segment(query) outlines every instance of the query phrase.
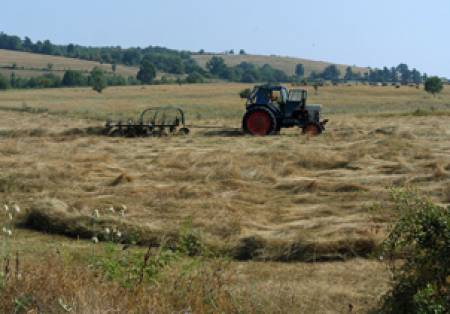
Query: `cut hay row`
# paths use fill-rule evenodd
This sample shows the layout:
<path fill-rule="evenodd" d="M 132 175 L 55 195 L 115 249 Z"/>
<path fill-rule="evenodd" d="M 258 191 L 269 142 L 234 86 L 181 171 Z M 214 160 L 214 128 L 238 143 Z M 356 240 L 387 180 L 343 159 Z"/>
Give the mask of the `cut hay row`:
<path fill-rule="evenodd" d="M 51 234 L 57 234 L 79 239 L 110 241 L 112 236 L 104 230 L 120 230 L 120 238 L 115 239 L 118 243 L 154 247 L 164 245 L 170 248 L 176 248 L 180 240 L 177 231 L 157 230 L 153 228 L 114 217 L 102 217 L 96 218 L 71 212 L 64 202 L 53 199 L 46 199 L 36 203 L 23 215 L 18 223 L 19 227 L 31 229 Z M 242 237 L 233 242 L 213 243 L 209 242 L 207 238 L 199 240 L 205 244 L 206 251 L 215 255 L 228 256 L 240 260 L 249 260 L 298 261 L 313 262 L 342 260 L 352 257 L 366 257 L 374 252 L 379 243 L 373 238 L 356 237 L 333 241 L 314 242 L 313 240 L 301 239 L 289 242 L 281 241 L 277 242 L 270 242 L 259 236 Z"/>

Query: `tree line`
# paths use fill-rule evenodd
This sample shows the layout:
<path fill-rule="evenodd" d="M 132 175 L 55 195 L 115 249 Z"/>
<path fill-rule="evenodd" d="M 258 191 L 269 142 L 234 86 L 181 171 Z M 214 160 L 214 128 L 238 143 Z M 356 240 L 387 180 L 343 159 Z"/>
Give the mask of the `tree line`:
<path fill-rule="evenodd" d="M 414 68 L 410 69 L 407 64 L 400 64 L 396 67 L 377 69 L 369 68 L 367 72 L 356 71 L 351 67 L 346 68 L 345 73 L 341 73 L 339 67 L 333 64 L 328 66 L 321 72 L 313 71 L 306 77 L 304 64 L 297 64 L 293 76 L 288 74 L 267 64 L 260 66 L 247 62 L 243 62 L 235 66 L 228 66 L 220 56 L 214 56 L 206 63 L 206 69 L 201 68 L 192 57 L 192 53 L 187 51 L 179 51 L 161 47 L 133 48 L 123 49 L 119 46 L 115 47 L 89 47 L 71 44 L 67 45 L 55 45 L 48 40 L 33 42 L 28 36 L 23 39 L 0 32 L 0 49 L 5 49 L 68 57 L 77 58 L 111 64 L 113 74 L 103 73 L 107 85 L 113 86 L 120 85 L 187 83 L 201 83 L 213 79 L 221 79 L 236 82 L 251 83 L 260 82 L 279 83 L 290 82 L 300 82 L 317 84 L 323 81 L 341 82 L 350 81 L 373 83 L 396 83 L 407 84 L 411 83 L 420 84 L 426 80 L 427 75 Z M 69 70 L 65 72 L 63 79 L 49 72 L 38 77 L 26 78 L 17 78 L 13 72 L 10 78 L 0 77 L 0 89 L 11 88 L 34 88 L 86 86 L 90 85 L 89 76 L 80 71 Z M 139 71 L 136 77 L 124 77 L 116 73 L 117 64 L 139 66 Z M 178 79 L 169 79 L 163 76 L 160 80 L 156 80 L 156 72 L 168 73 L 177 75 Z M 246 54 L 242 49 L 239 54 Z"/>
<path fill-rule="evenodd" d="M 130 66 L 139 66 L 145 56 L 152 59 L 151 61 L 157 70 L 162 72 L 174 74 L 189 74 L 195 72 L 202 73 L 205 71 L 192 59 L 190 51 L 181 51 L 155 46 L 151 46 L 144 48 L 137 47 L 124 49 L 119 46 L 111 47 L 88 47 L 74 44 L 62 45 L 53 44 L 50 40 L 40 41 L 33 42 L 28 36 L 23 39 L 17 36 L 10 35 L 0 32 L 0 49 L 4 49 L 50 55 L 67 57 L 112 64 L 122 64 Z"/>
<path fill-rule="evenodd" d="M 410 83 L 419 84 L 424 82 L 428 77 L 426 73 L 422 73 L 414 68 L 411 70 L 407 64 L 402 63 L 395 67 L 387 68 L 389 67 L 383 67 L 382 69 L 374 68 L 376 69 L 369 68 L 367 72 L 354 72 L 352 67 L 347 67 L 343 76 L 337 65 L 329 65 L 321 72 L 311 72 L 308 78 L 309 80 L 314 81 L 323 80 L 335 82 L 348 81 L 352 81 L 374 83 L 391 83 L 412 84 Z M 301 70 L 298 73 L 296 69 L 296 73 L 298 77 L 303 77 Z M 298 67 L 302 68 L 302 65 L 297 65 L 297 69 Z"/>
<path fill-rule="evenodd" d="M 210 75 L 210 76 L 230 81 L 247 83 L 262 82 L 289 82 L 293 80 L 293 78 L 288 76 L 283 70 L 275 69 L 268 64 L 263 65 L 261 68 L 256 65 L 248 62 L 243 62 L 235 66 L 231 67 L 226 64 L 223 58 L 216 56 L 214 56 L 207 62 L 206 67 Z"/>

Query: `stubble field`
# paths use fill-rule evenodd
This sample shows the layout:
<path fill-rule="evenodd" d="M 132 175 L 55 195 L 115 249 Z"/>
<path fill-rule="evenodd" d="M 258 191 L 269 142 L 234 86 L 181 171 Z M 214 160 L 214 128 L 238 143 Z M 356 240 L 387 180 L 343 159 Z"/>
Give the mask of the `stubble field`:
<path fill-rule="evenodd" d="M 276 312 L 346 312 L 350 306 L 357 312 L 366 312 L 375 306 L 389 284 L 389 275 L 383 263 L 378 260 L 377 250 L 395 216 L 389 209 L 389 187 L 413 186 L 441 204 L 450 204 L 450 89 L 446 88 L 440 96 L 434 97 L 414 88 L 353 86 L 323 87 L 317 95 L 310 89 L 310 103 L 322 103 L 325 117 L 330 120 L 326 133 L 318 137 L 305 137 L 297 130 L 284 130 L 280 136 L 257 138 L 244 136 L 237 131 L 244 108 L 237 92 L 248 86 L 239 84 L 207 84 L 201 85 L 110 88 L 99 95 L 88 89 L 66 89 L 1 92 L 0 103 L 3 121 L 0 131 L 0 195 L 6 204 L 18 203 L 23 209 L 23 225 L 15 232 L 15 246 L 27 260 L 61 247 L 81 255 L 88 254 L 91 245 L 82 238 L 103 237 L 102 229 L 117 227 L 123 232 L 120 242 L 156 246 L 165 243 L 177 243 L 181 229 L 187 225 L 198 234 L 205 247 L 216 255 L 233 259 L 227 271 L 235 275 L 228 287 L 235 295 L 250 297 L 241 309 L 245 311 Z M 132 139 L 103 137 L 92 127 L 101 126 L 103 119 L 133 117 L 143 108 L 158 105 L 178 105 L 186 109 L 189 124 L 223 126 L 225 129 L 194 129 L 190 136 Z M 104 300 L 99 304 L 91 302 L 77 308 L 80 313 L 97 306 L 100 311 L 111 304 Z M 91 223 L 94 210 L 102 212 L 95 225 Z M 123 210 L 124 217 L 112 214 L 111 207 L 117 212 Z"/>

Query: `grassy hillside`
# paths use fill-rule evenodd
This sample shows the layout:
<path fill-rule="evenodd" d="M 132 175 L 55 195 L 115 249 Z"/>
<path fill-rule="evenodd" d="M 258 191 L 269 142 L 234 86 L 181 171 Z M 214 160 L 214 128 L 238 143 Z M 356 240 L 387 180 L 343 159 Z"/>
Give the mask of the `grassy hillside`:
<path fill-rule="evenodd" d="M 112 72 L 111 64 L 101 64 L 98 62 L 55 56 L 0 49 L 0 73 L 8 77 L 13 70 L 18 77 L 26 77 L 37 76 L 51 72 L 58 75 L 63 75 L 64 71 L 69 69 L 74 70 L 79 70 L 88 72 L 96 66 L 103 68 L 106 72 Z M 126 76 L 135 76 L 137 72 L 137 68 L 120 65 L 117 65 L 116 73 Z M 52 64 L 53 66 L 51 71 L 47 71 L 48 64 Z M 10 68 L 16 63 L 17 68 L 15 70 Z"/>
<path fill-rule="evenodd" d="M 65 70 L 79 70 L 89 72 L 93 67 L 98 66 L 108 72 L 112 72 L 111 64 L 102 64 L 98 62 L 78 59 L 16 51 L 0 49 L 0 73 L 8 77 L 11 72 L 15 72 L 18 77 L 28 77 L 39 76 L 50 72 L 54 74 L 62 76 Z M 275 56 L 245 55 L 220 55 L 230 67 L 245 61 L 261 66 L 265 64 L 268 64 L 275 68 L 283 71 L 289 75 L 293 75 L 297 64 L 302 63 L 305 67 L 305 72 L 307 76 L 313 71 L 320 72 L 331 63 L 298 58 Z M 131 76 L 136 76 L 137 71 L 137 67 L 133 67 L 121 65 L 117 65 L 116 73 L 126 77 Z M 205 67 L 207 62 L 214 56 L 208 53 L 203 55 L 193 55 L 193 59 L 197 61 L 200 66 Z M 343 74 L 348 65 L 337 65 Z M 354 67 L 355 72 L 362 72 L 367 69 L 359 67 Z M 49 63 L 53 65 L 51 72 L 47 68 Z M 16 68 L 12 69 L 15 63 Z"/>
<path fill-rule="evenodd" d="M 277 69 L 282 70 L 289 75 L 293 75 L 295 70 L 295 66 L 300 63 L 304 65 L 306 75 L 309 75 L 313 71 L 319 72 L 323 71 L 326 67 L 333 63 L 319 61 L 315 61 L 306 59 L 289 57 L 275 56 L 251 55 L 217 55 L 224 59 L 227 65 L 234 66 L 242 62 L 248 62 L 263 66 L 264 64 L 268 64 Z M 207 54 L 195 55 L 193 57 L 201 66 L 205 67 L 206 63 L 215 55 Z M 354 72 L 362 72 L 366 70 L 366 68 L 358 67 L 354 67 Z M 347 66 L 348 65 L 337 65 L 343 74 Z"/>

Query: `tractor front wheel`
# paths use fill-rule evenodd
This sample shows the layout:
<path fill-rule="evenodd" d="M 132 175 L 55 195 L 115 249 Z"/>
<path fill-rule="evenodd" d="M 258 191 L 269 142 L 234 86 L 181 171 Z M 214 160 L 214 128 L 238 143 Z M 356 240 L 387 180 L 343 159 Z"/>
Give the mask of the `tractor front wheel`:
<path fill-rule="evenodd" d="M 258 136 L 264 136 L 274 134 L 278 129 L 277 121 L 273 113 L 268 110 L 264 108 L 254 108 L 247 111 L 243 119 L 243 130 L 247 133 L 251 135 Z"/>

